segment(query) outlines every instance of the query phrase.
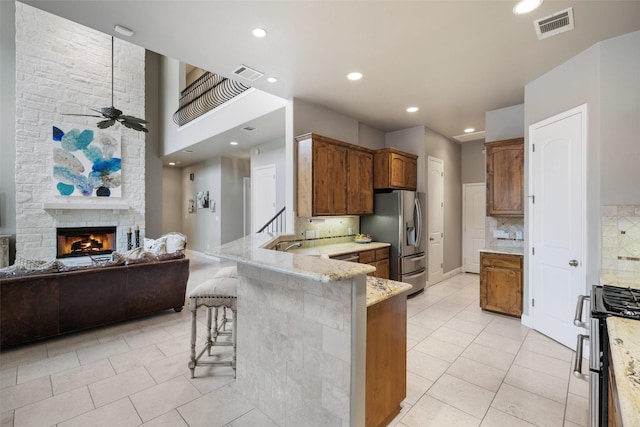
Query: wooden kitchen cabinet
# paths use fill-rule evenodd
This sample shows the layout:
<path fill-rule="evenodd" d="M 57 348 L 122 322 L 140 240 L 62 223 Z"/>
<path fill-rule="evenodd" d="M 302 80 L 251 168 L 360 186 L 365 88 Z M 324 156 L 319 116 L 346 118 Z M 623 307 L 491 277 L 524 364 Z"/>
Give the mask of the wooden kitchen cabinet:
<path fill-rule="evenodd" d="M 359 252 L 359 262 L 362 263 L 371 265 L 376 267 L 376 271 L 368 274 L 371 276 L 385 279 L 389 279 L 389 247 Z"/>
<path fill-rule="evenodd" d="M 486 151 L 486 208 L 487 216 L 507 216 L 520 217 L 524 216 L 524 138 L 512 139 L 485 143 Z"/>
<path fill-rule="evenodd" d="M 365 402 L 365 426 L 370 427 L 387 426 L 401 410 L 400 404 L 406 398 L 406 361 L 407 301 L 406 294 L 401 294 L 367 307 L 366 369 Z"/>
<path fill-rule="evenodd" d="M 521 317 L 523 303 L 522 299 L 523 289 L 523 257 L 519 255 L 480 252 L 480 305 L 482 309 L 514 316 Z"/>
<path fill-rule="evenodd" d="M 394 148 L 385 148 L 374 151 L 374 189 L 402 189 L 415 191 L 417 188 L 417 160 L 418 156 L 398 150 Z"/>
<path fill-rule="evenodd" d="M 302 217 L 373 214 L 373 152 L 368 149 L 316 134 L 311 133 L 297 137 L 298 145 L 297 178 L 297 214 Z"/>

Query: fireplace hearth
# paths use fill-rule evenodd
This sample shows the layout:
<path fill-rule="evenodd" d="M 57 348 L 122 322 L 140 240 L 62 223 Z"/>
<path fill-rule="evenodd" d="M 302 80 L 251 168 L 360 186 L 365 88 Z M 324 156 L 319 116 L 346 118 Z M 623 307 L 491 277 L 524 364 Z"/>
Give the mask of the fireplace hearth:
<path fill-rule="evenodd" d="M 116 250 L 116 226 L 110 227 L 86 227 L 64 228 L 57 228 L 56 232 L 57 238 L 57 259 L 65 258 L 101 255 L 106 255 L 110 254 Z"/>

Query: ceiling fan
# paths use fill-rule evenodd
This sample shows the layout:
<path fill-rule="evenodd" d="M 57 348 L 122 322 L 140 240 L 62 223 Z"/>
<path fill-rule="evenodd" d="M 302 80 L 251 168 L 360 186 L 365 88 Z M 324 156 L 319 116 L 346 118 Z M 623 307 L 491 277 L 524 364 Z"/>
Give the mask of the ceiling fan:
<path fill-rule="evenodd" d="M 122 111 L 114 107 L 114 38 L 112 35 L 111 40 L 111 106 L 98 109 L 90 108 L 91 110 L 101 114 L 102 115 L 86 114 L 64 114 L 62 115 L 93 117 L 102 118 L 103 120 L 98 121 L 97 126 L 98 128 L 103 129 L 107 128 L 118 122 L 130 129 L 147 133 L 148 129 L 144 125 L 150 122 L 143 119 L 127 115 L 124 115 Z"/>

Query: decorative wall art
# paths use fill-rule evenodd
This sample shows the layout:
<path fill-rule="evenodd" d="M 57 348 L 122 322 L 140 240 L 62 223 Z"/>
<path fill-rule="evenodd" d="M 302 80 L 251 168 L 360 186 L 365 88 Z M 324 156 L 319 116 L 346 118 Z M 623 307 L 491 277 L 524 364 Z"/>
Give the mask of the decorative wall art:
<path fill-rule="evenodd" d="M 201 192 L 197 192 L 197 204 L 198 208 L 208 208 L 209 206 L 209 191 L 199 191 Z"/>
<path fill-rule="evenodd" d="M 121 197 L 122 178 L 121 173 L 121 137 L 120 130 L 97 130 L 87 129 L 81 130 L 74 128 L 65 133 L 60 128 L 53 126 L 53 157 L 54 161 L 53 174 L 57 191 L 61 196 L 102 197 Z"/>
<path fill-rule="evenodd" d="M 188 202 L 188 212 L 191 213 L 195 213 L 196 211 L 196 203 L 195 199 L 189 199 Z"/>

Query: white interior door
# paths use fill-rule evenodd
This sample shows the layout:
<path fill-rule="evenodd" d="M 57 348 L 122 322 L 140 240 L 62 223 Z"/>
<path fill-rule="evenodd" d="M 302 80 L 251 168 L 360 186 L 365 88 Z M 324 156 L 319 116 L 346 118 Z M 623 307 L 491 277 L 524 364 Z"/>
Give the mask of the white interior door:
<path fill-rule="evenodd" d="M 274 164 L 258 167 L 253 169 L 251 186 L 252 192 L 252 229 L 255 233 L 270 220 L 276 213 L 276 168 Z"/>
<path fill-rule="evenodd" d="M 485 247 L 486 186 L 486 183 L 474 183 L 470 184 L 463 184 L 463 271 L 473 273 L 479 273 L 480 265 L 480 250 Z"/>
<path fill-rule="evenodd" d="M 443 279 L 443 251 L 444 217 L 444 164 L 443 160 L 429 156 L 428 161 L 427 181 L 428 187 L 427 201 L 428 221 L 428 234 L 429 238 L 427 254 L 428 256 L 428 278 L 429 286 L 437 283 Z"/>
<path fill-rule="evenodd" d="M 578 295 L 584 294 L 586 286 L 585 250 L 586 198 L 586 104 L 530 126 L 531 158 L 530 193 L 533 197 L 531 207 L 530 238 L 533 254 L 531 258 L 531 287 L 533 300 L 530 308 L 534 329 L 569 347 L 573 347 L 578 331 L 572 321 Z"/>
<path fill-rule="evenodd" d="M 247 236 L 250 232 L 251 228 L 251 177 L 243 177 L 243 236 Z"/>

